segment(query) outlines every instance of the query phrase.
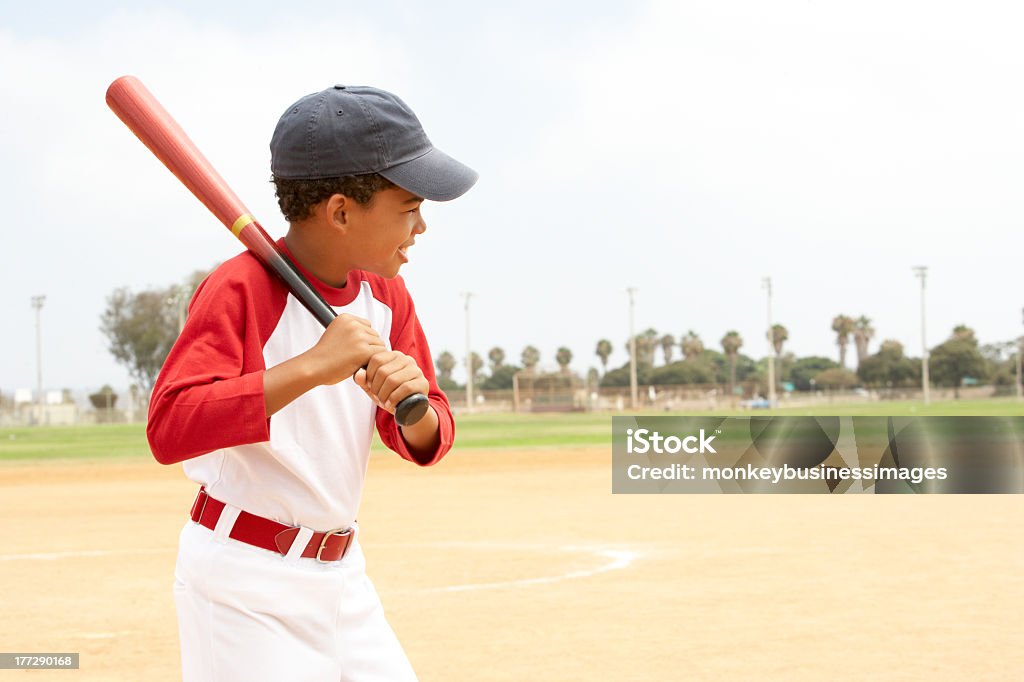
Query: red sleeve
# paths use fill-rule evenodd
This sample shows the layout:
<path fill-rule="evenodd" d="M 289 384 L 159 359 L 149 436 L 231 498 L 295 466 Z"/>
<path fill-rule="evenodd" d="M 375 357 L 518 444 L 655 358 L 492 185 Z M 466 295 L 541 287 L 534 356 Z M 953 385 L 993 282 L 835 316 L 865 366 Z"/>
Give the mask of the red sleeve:
<path fill-rule="evenodd" d="M 440 441 L 437 450 L 425 456 L 417 456 L 410 451 L 392 414 L 382 409 L 376 410 L 376 425 L 378 433 L 386 446 L 408 461 L 424 466 L 436 464 L 449 452 L 454 442 L 455 428 L 454 420 L 447 397 L 438 387 L 433 362 L 426 338 L 415 312 L 414 305 L 400 276 L 387 282 L 391 300 L 385 301 L 392 309 L 392 324 L 390 336 L 391 347 L 410 356 L 415 360 L 429 383 L 428 401 L 438 415 Z"/>
<path fill-rule="evenodd" d="M 244 254 L 221 265 L 199 288 L 191 301 L 186 324 L 163 366 L 155 384 L 149 407 L 147 437 L 155 459 L 164 464 L 177 463 L 218 449 L 269 440 L 269 423 L 264 403 L 262 346 L 284 307 L 285 294 L 272 285 L 264 270 L 252 256 Z"/>

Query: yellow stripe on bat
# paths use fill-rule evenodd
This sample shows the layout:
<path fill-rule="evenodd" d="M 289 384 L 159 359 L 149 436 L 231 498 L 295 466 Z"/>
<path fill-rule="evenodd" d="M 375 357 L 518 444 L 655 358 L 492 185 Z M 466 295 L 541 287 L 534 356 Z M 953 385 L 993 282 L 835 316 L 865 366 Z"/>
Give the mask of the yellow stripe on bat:
<path fill-rule="evenodd" d="M 254 218 L 249 214 L 242 214 L 234 223 L 231 228 L 231 231 L 234 235 L 237 238 L 244 227 L 251 223 L 255 222 Z"/>

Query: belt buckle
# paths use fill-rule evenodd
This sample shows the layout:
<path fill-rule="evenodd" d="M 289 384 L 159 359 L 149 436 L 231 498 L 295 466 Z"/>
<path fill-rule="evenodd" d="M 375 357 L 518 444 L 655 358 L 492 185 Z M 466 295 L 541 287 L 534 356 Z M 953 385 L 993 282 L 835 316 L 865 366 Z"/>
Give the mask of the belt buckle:
<path fill-rule="evenodd" d="M 352 534 L 353 530 L 350 526 L 349 528 L 338 528 L 325 532 L 315 557 L 319 563 L 331 563 L 331 561 L 324 560 L 320 557 L 325 548 L 329 538 L 336 535 L 340 537 L 350 535 Z"/>

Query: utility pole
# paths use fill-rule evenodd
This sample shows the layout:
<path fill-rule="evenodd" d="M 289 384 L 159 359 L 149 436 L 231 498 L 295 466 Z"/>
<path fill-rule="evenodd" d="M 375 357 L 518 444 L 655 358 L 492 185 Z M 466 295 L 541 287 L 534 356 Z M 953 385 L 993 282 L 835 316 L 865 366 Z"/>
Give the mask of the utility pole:
<path fill-rule="evenodd" d="M 769 349 L 768 362 L 768 379 L 769 393 L 768 397 L 770 406 L 774 408 L 776 400 L 776 391 L 775 370 L 774 361 L 775 353 L 772 316 L 772 285 L 770 276 L 763 278 L 763 286 L 767 291 L 767 337 Z"/>
<path fill-rule="evenodd" d="M 37 295 L 31 297 L 31 304 L 36 313 L 37 378 L 38 424 L 44 423 L 45 405 L 43 392 L 42 369 L 41 319 L 41 310 L 45 301 L 45 295 Z"/>
<path fill-rule="evenodd" d="M 636 365 L 636 342 L 634 324 L 634 310 L 635 306 L 634 295 L 637 291 L 637 288 L 630 287 L 626 290 L 629 297 L 630 310 L 629 327 L 630 376 L 631 400 L 631 408 L 635 410 L 638 406 L 637 368 Z"/>
<path fill-rule="evenodd" d="M 471 292 L 464 292 L 465 303 L 464 307 L 465 313 L 465 362 L 467 370 L 466 392 L 467 408 L 467 412 L 471 411 L 473 407 L 473 375 L 472 356 L 470 340 L 470 300 L 474 294 Z"/>
<path fill-rule="evenodd" d="M 929 354 L 926 339 L 925 300 L 925 285 L 927 273 L 927 266 L 916 266 L 912 268 L 921 281 L 921 326 L 922 348 L 922 380 L 923 398 L 925 406 L 930 405 L 929 378 Z"/>

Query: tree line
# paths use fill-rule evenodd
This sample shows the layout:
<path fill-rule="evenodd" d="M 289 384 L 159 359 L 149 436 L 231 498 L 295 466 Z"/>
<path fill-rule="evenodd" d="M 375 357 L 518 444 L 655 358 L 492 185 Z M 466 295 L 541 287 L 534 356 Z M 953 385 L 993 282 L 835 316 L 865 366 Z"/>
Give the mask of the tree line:
<path fill-rule="evenodd" d="M 883 340 L 876 352 L 870 353 L 870 342 L 876 333 L 869 318 L 863 315 L 856 319 L 840 314 L 832 320 L 839 360 L 821 356 L 798 357 L 783 350 L 790 333 L 784 325 L 776 324 L 770 328 L 777 387 L 797 391 L 850 389 L 856 387 L 883 388 L 913 388 L 921 386 L 922 359 L 905 355 L 903 344 L 891 339 Z M 634 337 L 638 383 L 645 385 L 728 385 L 731 392 L 739 385 L 753 383 L 767 393 L 768 357 L 755 359 L 740 352 L 744 342 L 737 330 L 727 331 L 719 341 L 720 351 L 708 347 L 693 329 L 677 338 L 650 328 Z M 980 345 L 973 330 L 964 325 L 956 325 L 947 339 L 929 350 L 929 375 L 931 384 L 957 389 L 965 384 L 1013 385 L 1016 381 L 1016 349 L 1022 340 Z M 489 373 L 483 373 L 484 363 L 477 353 L 470 354 L 475 387 L 493 390 L 512 388 L 512 377 L 518 373 L 535 374 L 541 356 L 537 348 L 529 344 L 521 353 L 519 365 L 505 363 L 506 353 L 500 346 L 489 350 Z M 597 341 L 594 353 L 600 362 L 601 371 L 591 367 L 586 378 L 590 386 L 619 387 L 630 386 L 630 361 L 609 370 L 608 361 L 615 348 L 607 338 Z M 440 385 L 447 390 L 460 388 L 451 375 L 458 363 L 454 355 L 445 350 L 435 360 Z M 563 346 L 554 355 L 562 373 L 568 373 L 573 353 Z M 846 368 L 847 349 L 852 341 L 858 362 L 853 370 Z M 628 350 L 631 339 L 626 339 L 623 346 Z M 683 357 L 675 360 L 677 349 Z"/>
<path fill-rule="evenodd" d="M 790 336 L 784 324 L 773 324 L 770 333 L 778 387 L 798 391 L 845 389 L 860 386 L 876 388 L 912 388 L 921 385 L 921 359 L 907 356 L 898 340 L 883 340 L 873 354 L 869 346 L 877 331 L 865 315 L 854 318 L 840 313 L 831 322 L 838 350 L 838 360 L 821 356 L 798 357 L 783 349 Z M 208 272 L 196 271 L 181 284 L 135 292 L 121 287 L 110 294 L 99 324 L 114 358 L 125 367 L 144 395 L 148 395 L 183 323 L 186 303 Z M 709 348 L 693 329 L 677 338 L 650 328 L 634 336 L 638 383 L 648 385 L 726 384 L 731 392 L 742 384 L 767 392 L 767 357 L 756 359 L 740 352 L 745 342 L 736 330 L 727 331 L 717 343 L 721 350 Z M 980 345 L 972 328 L 958 324 L 946 340 L 929 349 L 929 376 L 934 385 L 957 388 L 966 383 L 1013 385 L 1016 380 L 1015 349 L 1020 340 Z M 505 350 L 498 346 L 488 350 L 486 363 L 477 352 L 470 353 L 470 367 L 476 388 L 487 390 L 511 389 L 515 374 L 540 375 L 541 350 L 529 344 L 519 353 L 518 362 L 509 362 Z M 598 339 L 594 352 L 601 368 L 591 366 L 585 377 L 577 377 L 570 369 L 574 354 L 567 346 L 558 347 L 553 353 L 560 374 L 595 387 L 622 387 L 630 384 L 630 362 L 609 369 L 609 360 L 615 349 L 610 339 Z M 444 391 L 462 388 L 453 378 L 454 369 L 463 361 L 445 349 L 434 359 L 439 383 Z M 852 342 L 857 362 L 853 370 L 847 368 L 847 350 Z M 631 339 L 626 339 L 623 347 L 628 351 Z"/>

